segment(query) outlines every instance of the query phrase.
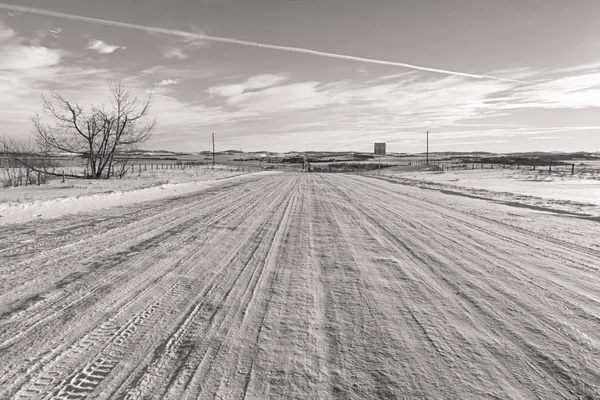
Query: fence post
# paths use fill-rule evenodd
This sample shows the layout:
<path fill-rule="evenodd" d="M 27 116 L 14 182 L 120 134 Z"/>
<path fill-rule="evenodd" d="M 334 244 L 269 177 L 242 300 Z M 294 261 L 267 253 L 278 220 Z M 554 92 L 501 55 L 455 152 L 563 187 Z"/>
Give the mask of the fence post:
<path fill-rule="evenodd" d="M 550 163 L 549 168 L 549 173 L 553 172 L 552 171 L 552 166 Z"/>
<path fill-rule="evenodd" d="M 63 169 L 62 174 L 62 183 L 65 183 L 65 173 Z"/>
<path fill-rule="evenodd" d="M 574 175 L 575 165 L 573 162 L 572 167 L 572 175 Z"/>

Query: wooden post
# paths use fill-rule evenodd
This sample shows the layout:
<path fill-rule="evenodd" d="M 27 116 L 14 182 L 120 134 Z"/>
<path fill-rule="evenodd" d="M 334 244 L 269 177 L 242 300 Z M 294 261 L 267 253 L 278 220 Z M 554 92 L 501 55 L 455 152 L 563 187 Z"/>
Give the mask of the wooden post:
<path fill-rule="evenodd" d="M 214 169 L 215 163 L 215 148 L 214 135 L 214 131 L 212 134 L 212 165 Z M 259 160 L 259 165 L 260 163 L 260 158 Z"/>
<path fill-rule="evenodd" d="M 573 162 L 572 167 L 572 175 L 574 175 L 575 165 Z"/>
<path fill-rule="evenodd" d="M 62 183 L 65 183 L 65 173 L 63 169 L 62 174 Z"/>
<path fill-rule="evenodd" d="M 553 172 L 552 171 L 552 166 L 550 163 L 549 168 L 549 173 Z"/>
<path fill-rule="evenodd" d="M 427 136 L 426 140 L 427 144 L 426 149 L 426 164 L 429 165 L 429 135 L 427 130 Z"/>

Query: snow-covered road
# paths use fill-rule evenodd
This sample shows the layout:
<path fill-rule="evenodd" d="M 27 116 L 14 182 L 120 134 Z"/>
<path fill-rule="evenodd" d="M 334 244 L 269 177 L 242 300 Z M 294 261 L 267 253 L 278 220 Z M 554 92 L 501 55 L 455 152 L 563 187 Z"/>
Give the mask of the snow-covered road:
<path fill-rule="evenodd" d="M 530 229 L 498 217 L 510 207 L 365 177 L 290 173 L 258 176 L 222 184 L 197 193 L 49 220 L 0 226 L 0 398 L 195 399 L 330 399 L 436 398 L 457 399 L 600 399 L 600 248 L 557 239 L 540 226 Z M 595 231 L 598 223 L 544 214 L 543 223 L 550 227 L 564 223 L 583 234 Z"/>

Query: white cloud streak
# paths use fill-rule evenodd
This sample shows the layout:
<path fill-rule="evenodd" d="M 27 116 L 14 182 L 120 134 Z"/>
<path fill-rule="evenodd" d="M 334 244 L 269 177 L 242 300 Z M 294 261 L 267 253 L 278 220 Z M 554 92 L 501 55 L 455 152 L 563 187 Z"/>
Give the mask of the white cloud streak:
<path fill-rule="evenodd" d="M 242 83 L 229 85 L 223 85 L 213 86 L 208 89 L 209 94 L 224 97 L 230 97 L 243 94 L 245 92 L 268 88 L 269 87 L 274 86 L 286 80 L 286 76 L 284 75 L 264 74 L 251 77 Z"/>
<path fill-rule="evenodd" d="M 183 51 L 182 49 L 178 48 L 168 48 L 170 49 L 165 49 L 163 52 L 163 56 L 166 58 L 176 58 L 182 60 L 187 59 L 188 57 Z"/>
<path fill-rule="evenodd" d="M 0 42 L 6 41 L 15 37 L 16 33 L 12 29 L 5 25 L 0 20 Z"/>
<path fill-rule="evenodd" d="M 124 48 L 119 46 L 107 44 L 101 40 L 91 40 L 88 44 L 87 49 L 93 50 L 96 51 L 101 54 L 110 54 L 114 52 L 119 49 Z"/>
<path fill-rule="evenodd" d="M 344 60 L 364 63 L 397 67 L 449 75 L 459 76 L 478 79 L 489 79 L 501 81 L 525 83 L 526 82 L 498 77 L 489 75 L 484 75 L 460 72 L 437 68 L 426 67 L 405 63 L 384 60 L 360 57 L 320 51 L 304 48 L 276 45 L 236 39 L 224 37 L 212 36 L 177 30 L 160 28 L 87 17 L 65 13 L 36 8 L 0 3 L 0 9 L 4 9 L 15 12 L 21 12 L 85 22 L 138 30 L 210 41 L 231 44 L 288 52 L 304 54 L 328 58 Z"/>
<path fill-rule="evenodd" d="M 170 79 L 166 79 L 161 81 L 156 85 L 161 86 L 165 86 L 178 84 L 178 80 Z"/>

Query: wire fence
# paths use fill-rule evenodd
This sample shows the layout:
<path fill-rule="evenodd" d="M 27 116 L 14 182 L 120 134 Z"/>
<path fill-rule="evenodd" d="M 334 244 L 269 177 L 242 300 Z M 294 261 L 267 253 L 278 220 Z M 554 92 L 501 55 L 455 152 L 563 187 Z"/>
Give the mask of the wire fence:
<path fill-rule="evenodd" d="M 506 169 L 527 170 L 543 172 L 575 175 L 577 173 L 585 171 L 590 173 L 599 170 L 584 164 L 578 167 L 575 163 L 561 163 L 539 162 L 530 162 L 525 164 L 511 163 L 469 162 L 452 162 L 431 160 L 427 162 L 423 160 L 410 161 L 408 165 L 428 165 L 443 171 L 458 170 L 493 169 Z"/>
<path fill-rule="evenodd" d="M 48 183 L 52 178 L 57 179 L 61 179 L 63 183 L 68 179 L 93 179 L 88 168 L 72 166 L 55 166 L 50 173 L 39 172 L 23 166 L 10 164 L 5 160 L 0 159 L 0 186 L 5 187 L 32 186 L 39 186 Z M 179 162 L 161 163 L 131 163 L 123 165 L 121 164 L 112 166 L 110 171 L 106 171 L 107 176 L 119 179 L 125 178 L 136 173 L 141 173 L 150 171 L 181 170 L 203 167 L 211 164 L 201 161 L 177 161 Z"/>

